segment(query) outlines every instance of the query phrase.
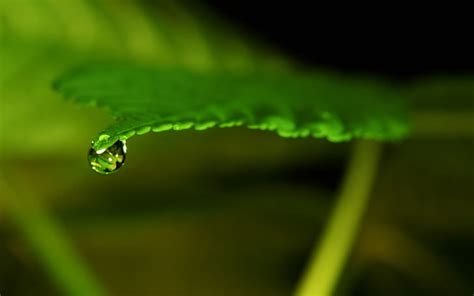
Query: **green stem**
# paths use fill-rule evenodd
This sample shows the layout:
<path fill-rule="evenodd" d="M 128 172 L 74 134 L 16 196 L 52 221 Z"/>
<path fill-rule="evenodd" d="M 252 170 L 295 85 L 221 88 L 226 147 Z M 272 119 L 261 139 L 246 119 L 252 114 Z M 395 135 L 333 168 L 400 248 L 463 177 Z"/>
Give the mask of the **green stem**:
<path fill-rule="evenodd" d="M 334 294 L 338 280 L 347 260 L 359 230 L 362 218 L 368 203 L 371 189 L 377 170 L 377 165 L 381 152 L 381 145 L 375 142 L 359 141 L 354 144 L 352 153 L 338 199 L 319 244 L 315 247 L 306 270 L 296 291 L 294 296 L 329 296 Z"/>
<path fill-rule="evenodd" d="M 75 251 L 67 236 L 56 222 L 38 202 L 24 195 L 20 196 L 14 191 L 0 175 L 0 208 L 6 210 L 7 217 L 18 227 L 18 229 L 37 255 L 47 272 L 56 283 L 61 290 L 63 295 L 84 296 L 95 296 L 104 295 L 105 293 L 100 285 L 92 275 L 79 256 Z"/>

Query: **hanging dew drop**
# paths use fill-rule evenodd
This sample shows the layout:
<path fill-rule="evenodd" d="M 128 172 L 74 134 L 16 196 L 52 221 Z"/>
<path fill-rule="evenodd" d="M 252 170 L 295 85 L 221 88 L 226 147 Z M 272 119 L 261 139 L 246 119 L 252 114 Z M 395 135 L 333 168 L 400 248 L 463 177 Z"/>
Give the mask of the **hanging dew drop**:
<path fill-rule="evenodd" d="M 114 173 L 120 169 L 123 165 L 125 161 L 126 155 L 127 150 L 125 141 L 117 140 L 113 145 L 106 149 L 96 150 L 92 148 L 89 150 L 88 159 L 90 165 L 93 170 L 98 173 L 106 175 Z"/>

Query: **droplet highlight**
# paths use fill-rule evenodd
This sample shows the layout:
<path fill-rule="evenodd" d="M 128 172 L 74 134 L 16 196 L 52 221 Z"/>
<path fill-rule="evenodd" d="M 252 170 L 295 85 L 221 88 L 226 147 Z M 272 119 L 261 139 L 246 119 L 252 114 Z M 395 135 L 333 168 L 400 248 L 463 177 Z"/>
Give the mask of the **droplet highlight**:
<path fill-rule="evenodd" d="M 106 175 L 114 173 L 118 171 L 123 165 L 125 161 L 126 155 L 127 150 L 125 141 L 119 140 L 111 146 L 106 149 L 102 149 L 97 151 L 92 148 L 89 150 L 88 159 L 91 169 L 100 174 Z"/>

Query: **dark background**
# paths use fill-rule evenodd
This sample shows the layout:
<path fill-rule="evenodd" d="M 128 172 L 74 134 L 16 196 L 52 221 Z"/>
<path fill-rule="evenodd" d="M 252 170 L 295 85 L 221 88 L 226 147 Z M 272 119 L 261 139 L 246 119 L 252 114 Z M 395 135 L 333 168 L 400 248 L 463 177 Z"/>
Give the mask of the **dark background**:
<path fill-rule="evenodd" d="M 262 1 L 228 1 L 206 0 L 208 5 L 226 19 L 240 26 L 242 30 L 268 42 L 307 65 L 321 66 L 346 72 L 377 74 L 397 79 L 405 80 L 422 75 L 446 73 L 458 74 L 473 73 L 474 65 L 472 38 L 474 23 L 468 15 L 463 15 L 470 10 L 450 5 L 442 7 L 419 7 L 414 3 L 406 4 L 400 3 L 366 7 L 361 6 L 353 7 L 341 2 L 331 6 L 324 2 L 308 1 L 275 2 L 269 3 Z"/>

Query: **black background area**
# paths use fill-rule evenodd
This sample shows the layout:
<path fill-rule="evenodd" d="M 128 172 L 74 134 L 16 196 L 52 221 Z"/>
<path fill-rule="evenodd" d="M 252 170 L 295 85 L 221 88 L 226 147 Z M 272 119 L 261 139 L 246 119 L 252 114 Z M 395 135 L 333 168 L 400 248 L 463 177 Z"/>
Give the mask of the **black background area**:
<path fill-rule="evenodd" d="M 208 6 L 245 32 L 278 48 L 302 63 L 311 66 L 317 66 L 345 72 L 381 75 L 404 80 L 428 74 L 474 74 L 473 42 L 474 36 L 474 17 L 467 15 L 472 9 L 445 4 L 441 7 L 435 7 L 431 4 L 424 7 L 399 3 L 391 4 L 384 1 L 383 6 L 352 7 L 342 2 L 333 2 L 330 8 L 327 2 L 305 1 L 286 1 L 282 2 L 246 1 L 229 0 L 225 1 L 207 0 Z"/>

